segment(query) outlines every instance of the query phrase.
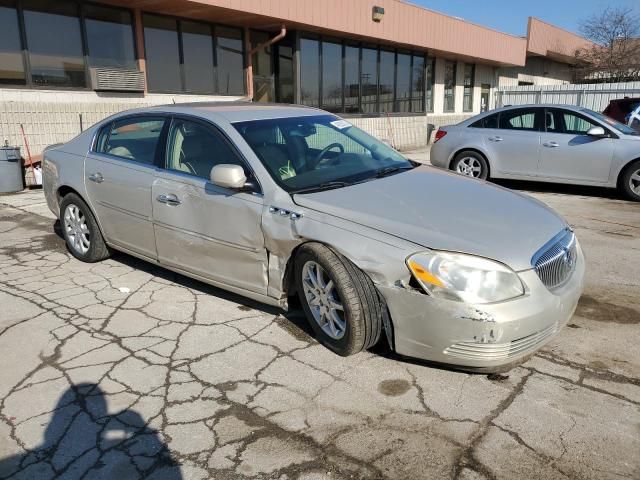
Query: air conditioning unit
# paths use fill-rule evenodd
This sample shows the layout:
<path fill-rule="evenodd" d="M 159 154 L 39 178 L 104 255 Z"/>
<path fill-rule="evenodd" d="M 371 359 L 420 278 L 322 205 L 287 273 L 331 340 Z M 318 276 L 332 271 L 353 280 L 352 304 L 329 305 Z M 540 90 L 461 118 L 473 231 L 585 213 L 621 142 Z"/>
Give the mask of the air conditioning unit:
<path fill-rule="evenodd" d="M 90 68 L 91 84 L 94 91 L 116 91 L 139 92 L 144 92 L 145 84 L 145 78 L 144 73 L 138 70 L 132 69 L 98 68 Z"/>

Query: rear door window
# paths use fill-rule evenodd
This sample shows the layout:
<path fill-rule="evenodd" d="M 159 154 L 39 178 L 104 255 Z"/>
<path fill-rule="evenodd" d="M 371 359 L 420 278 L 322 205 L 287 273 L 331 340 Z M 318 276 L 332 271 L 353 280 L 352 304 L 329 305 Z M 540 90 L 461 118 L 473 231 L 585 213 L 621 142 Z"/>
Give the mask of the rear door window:
<path fill-rule="evenodd" d="M 145 117 L 137 116 L 118 120 L 112 123 L 108 136 L 103 138 L 100 134 L 96 147 L 97 152 L 107 154 L 144 164 L 152 166 L 155 162 L 157 149 L 165 121 L 164 117 Z"/>
<path fill-rule="evenodd" d="M 514 109 L 512 110 L 501 111 L 499 119 L 499 128 L 506 130 L 537 131 L 539 130 L 538 113 L 539 109 Z"/>
<path fill-rule="evenodd" d="M 470 127 L 477 128 L 498 128 L 498 124 L 499 114 L 497 113 L 485 117 L 477 121 L 470 125 Z"/>

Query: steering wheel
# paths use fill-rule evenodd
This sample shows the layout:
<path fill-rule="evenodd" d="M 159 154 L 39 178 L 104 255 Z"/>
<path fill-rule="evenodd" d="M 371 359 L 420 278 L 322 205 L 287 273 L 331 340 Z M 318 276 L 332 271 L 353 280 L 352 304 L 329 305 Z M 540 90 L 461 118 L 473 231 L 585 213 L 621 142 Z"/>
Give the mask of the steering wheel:
<path fill-rule="evenodd" d="M 328 153 L 331 149 L 336 148 L 340 149 L 340 154 L 344 154 L 344 148 L 342 144 L 338 143 L 332 143 L 324 148 L 316 157 L 312 162 L 309 169 L 310 170 L 316 167 L 321 161 L 326 153 Z"/>

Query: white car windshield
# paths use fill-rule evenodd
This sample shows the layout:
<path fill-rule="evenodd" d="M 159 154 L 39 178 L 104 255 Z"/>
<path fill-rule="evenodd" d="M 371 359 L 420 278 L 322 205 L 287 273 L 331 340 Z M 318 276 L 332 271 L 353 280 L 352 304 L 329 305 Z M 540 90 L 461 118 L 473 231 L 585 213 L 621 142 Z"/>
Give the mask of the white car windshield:
<path fill-rule="evenodd" d="M 249 121 L 234 123 L 234 126 L 247 142 L 278 184 L 290 193 L 297 193 L 341 187 L 379 177 L 402 172 L 413 168 L 414 164 L 384 143 L 376 139 L 344 120 L 332 115 L 322 115 Z"/>

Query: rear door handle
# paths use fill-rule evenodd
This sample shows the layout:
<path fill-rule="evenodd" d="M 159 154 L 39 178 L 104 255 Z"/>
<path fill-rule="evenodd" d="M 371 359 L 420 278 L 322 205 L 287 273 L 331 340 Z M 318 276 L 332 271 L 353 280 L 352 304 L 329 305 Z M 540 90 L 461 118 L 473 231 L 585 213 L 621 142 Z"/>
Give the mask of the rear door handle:
<path fill-rule="evenodd" d="M 499 142 L 503 141 L 503 138 L 499 136 L 495 136 L 491 137 L 488 137 L 489 141 L 495 142 Z"/>
<path fill-rule="evenodd" d="M 162 194 L 157 197 L 157 201 L 161 203 L 164 203 L 170 205 L 176 206 L 181 204 L 181 202 L 175 194 L 168 194 L 166 195 Z"/>
<path fill-rule="evenodd" d="M 88 179 L 96 183 L 101 183 L 105 180 L 100 172 L 89 175 Z"/>
<path fill-rule="evenodd" d="M 559 143 L 552 141 L 548 142 L 543 143 L 543 146 L 549 148 L 555 148 L 560 146 Z"/>

